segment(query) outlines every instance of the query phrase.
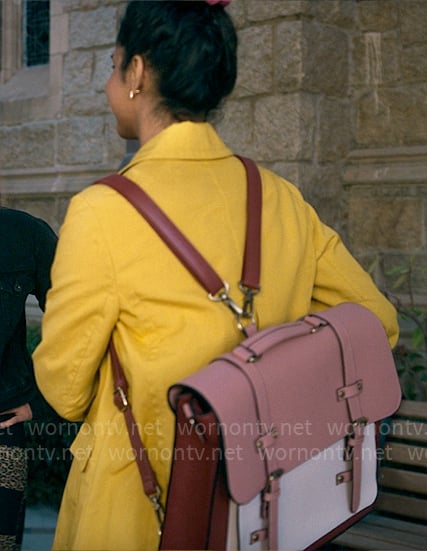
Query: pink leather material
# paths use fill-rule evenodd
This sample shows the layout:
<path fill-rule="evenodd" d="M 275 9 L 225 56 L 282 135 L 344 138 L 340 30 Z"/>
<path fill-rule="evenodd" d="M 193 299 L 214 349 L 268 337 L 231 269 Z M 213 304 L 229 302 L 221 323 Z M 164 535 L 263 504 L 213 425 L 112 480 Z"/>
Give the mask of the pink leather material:
<path fill-rule="evenodd" d="M 325 325 L 318 328 L 303 320 L 266 329 L 243 341 L 237 348 L 237 353 L 229 352 L 171 388 L 168 398 L 173 409 L 181 392 L 191 390 L 201 395 L 211 406 L 219 420 L 227 461 L 227 479 L 230 496 L 239 504 L 245 504 L 265 488 L 268 476 L 273 470 L 282 469 L 286 473 L 348 434 L 354 421 L 362 417 L 371 423 L 391 415 L 398 407 L 402 396 L 389 344 L 381 323 L 369 310 L 357 304 L 345 303 L 316 315 Z M 362 380 L 363 387 L 360 393 L 345 400 L 337 400 L 337 389 L 354 384 Z M 273 444 L 267 448 L 257 447 L 256 441 L 268 433 L 277 433 Z M 357 502 L 357 490 L 352 499 Z M 356 478 L 360 471 L 356 465 L 356 474 Z"/>
<path fill-rule="evenodd" d="M 341 388 L 337 390 L 337 396 L 338 400 L 343 400 L 357 395 L 362 391 L 363 385 L 362 381 L 356 381 L 356 382 L 350 385 L 342 387 Z"/>

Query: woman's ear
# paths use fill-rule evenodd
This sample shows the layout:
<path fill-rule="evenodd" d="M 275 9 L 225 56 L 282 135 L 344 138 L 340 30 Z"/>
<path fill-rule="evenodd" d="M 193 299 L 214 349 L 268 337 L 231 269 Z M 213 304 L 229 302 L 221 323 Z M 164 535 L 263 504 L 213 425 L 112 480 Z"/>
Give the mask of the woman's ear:
<path fill-rule="evenodd" d="M 128 72 L 129 82 L 132 88 L 136 90 L 141 90 L 143 87 L 144 78 L 146 67 L 145 63 L 143 59 L 140 55 L 134 55 L 132 58 L 128 67 Z"/>

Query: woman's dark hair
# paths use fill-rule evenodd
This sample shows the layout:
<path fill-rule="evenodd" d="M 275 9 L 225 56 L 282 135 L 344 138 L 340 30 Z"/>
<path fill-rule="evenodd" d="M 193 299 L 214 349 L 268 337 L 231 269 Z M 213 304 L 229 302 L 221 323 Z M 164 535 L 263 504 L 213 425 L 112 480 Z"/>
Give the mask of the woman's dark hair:
<path fill-rule="evenodd" d="M 166 108 L 177 120 L 206 119 L 209 113 L 217 108 L 225 97 L 229 95 L 234 88 L 237 72 L 237 37 L 231 18 L 220 5 L 209 6 L 205 1 L 133 0 L 128 5 L 118 33 L 117 44 L 124 47 L 123 72 L 134 55 L 141 55 L 154 72 L 162 107 Z"/>

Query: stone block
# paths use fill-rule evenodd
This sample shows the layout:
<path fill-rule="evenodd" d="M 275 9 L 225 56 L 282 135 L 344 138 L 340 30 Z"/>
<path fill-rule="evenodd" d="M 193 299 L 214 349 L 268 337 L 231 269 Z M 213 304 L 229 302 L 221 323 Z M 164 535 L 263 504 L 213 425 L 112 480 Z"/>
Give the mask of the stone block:
<path fill-rule="evenodd" d="M 402 6 L 407 0 L 402 1 L 386 0 L 377 0 L 375 1 L 367 1 L 357 2 L 359 25 L 363 31 L 373 31 L 378 32 L 387 31 L 391 29 L 395 29 L 398 25 L 399 17 L 399 12 Z"/>
<path fill-rule="evenodd" d="M 114 45 L 115 40 L 117 11 L 114 6 L 106 7 L 103 6 L 90 11 L 81 11 L 70 13 L 70 47 L 73 49 L 79 49 L 90 48 L 95 46 Z"/>
<path fill-rule="evenodd" d="M 402 198 L 360 197 L 353 195 L 350 201 L 349 216 L 349 232 L 352 248 L 359 250 L 374 248 L 382 249 L 403 250 L 422 247 L 424 239 L 422 233 L 422 220 L 423 212 L 422 205 L 417 198 Z"/>
<path fill-rule="evenodd" d="M 92 88 L 101 95 L 105 96 L 105 87 L 108 80 L 111 74 L 112 70 L 111 49 L 105 50 L 103 49 L 95 52 L 95 58 L 93 80 Z"/>
<path fill-rule="evenodd" d="M 104 117 L 104 121 L 105 159 L 106 165 L 116 170 L 122 161 L 126 153 L 126 141 L 119 136 L 116 129 L 116 118 L 110 114 Z"/>
<path fill-rule="evenodd" d="M 311 159 L 313 152 L 313 136 L 315 125 L 315 113 L 314 100 L 310 95 L 296 94 L 286 94 L 288 95 L 272 96 L 258 99 L 255 103 L 254 118 L 254 139 L 256 158 L 268 161 L 280 160 L 285 161 L 304 160 Z"/>
<path fill-rule="evenodd" d="M 222 138 L 225 142 L 234 152 L 249 156 L 254 156 L 253 143 L 254 138 L 253 134 L 254 130 L 252 110 L 252 106 L 250 101 L 237 101 L 229 100 L 225 105 L 217 120 L 214 121 L 215 127 Z"/>
<path fill-rule="evenodd" d="M 104 160 L 104 143 L 105 139 L 104 130 L 104 121 L 103 117 L 76 117 L 59 122 L 57 130 L 58 138 L 58 146 L 57 163 L 65 165 L 70 165 L 92 163 L 101 164 Z"/>
<path fill-rule="evenodd" d="M 306 23 L 304 27 L 304 34 L 302 43 L 304 56 L 303 69 L 303 90 L 333 96 L 346 96 L 348 91 L 349 67 L 349 36 L 340 29 L 314 23 Z"/>
<path fill-rule="evenodd" d="M 312 165 L 312 173 L 310 182 L 311 186 L 311 198 L 317 198 L 322 197 L 331 202 L 340 202 L 340 195 L 344 200 L 345 194 L 342 185 L 342 164 L 337 162 L 331 162 L 333 163 L 317 164 L 318 163 Z M 340 216 L 344 216 L 342 212 Z"/>
<path fill-rule="evenodd" d="M 355 105 L 357 122 L 356 131 L 356 141 L 359 146 L 373 146 L 396 145 L 404 144 L 409 145 L 427 142 L 427 126 L 425 122 L 427 118 L 427 83 L 420 84 L 410 84 L 397 88 L 389 88 L 379 89 L 363 95 Z"/>
<path fill-rule="evenodd" d="M 353 2 L 345 0 L 323 0 L 321 1 L 313 2 L 316 9 L 316 20 L 326 24 L 340 27 L 344 29 L 352 29 L 357 18 L 357 5 Z"/>
<path fill-rule="evenodd" d="M 427 44 L 417 45 L 402 49 L 401 56 L 402 76 L 405 82 L 412 82 L 416 81 L 425 82 L 427 73 Z"/>
<path fill-rule="evenodd" d="M 71 95 L 64 98 L 63 108 L 64 116 L 67 117 L 85 116 L 92 117 L 111 113 L 105 94 L 91 93 L 89 90 L 89 93 L 80 95 Z"/>
<path fill-rule="evenodd" d="M 5 83 L 0 85 L 0 103 L 15 102 L 18 100 L 26 100 L 31 103 L 35 98 L 46 97 L 49 93 L 49 65 L 40 65 L 16 71 L 14 75 Z M 1 123 L 5 120 L 1 118 Z"/>
<path fill-rule="evenodd" d="M 246 22 L 246 18 L 245 3 L 240 1 L 234 1 L 226 8 L 227 12 L 230 16 L 233 22 L 236 29 L 240 29 L 244 27 Z"/>
<path fill-rule="evenodd" d="M 356 86 L 365 85 L 371 86 L 374 88 L 386 83 L 400 82 L 402 75 L 400 61 L 402 54 L 400 47 L 398 32 L 393 32 L 388 33 L 370 32 L 365 33 L 354 38 L 352 52 L 353 60 L 350 79 L 352 84 Z"/>
<path fill-rule="evenodd" d="M 345 158 L 349 151 L 352 143 L 352 131 L 349 123 L 351 112 L 350 104 L 348 100 L 342 100 L 323 98 L 319 102 L 317 107 L 318 111 L 319 128 L 316 142 L 317 144 L 317 157 L 320 162 L 333 162 Z"/>
<path fill-rule="evenodd" d="M 26 99 L 0 101 L 0 119 L 2 127 L 26 124 L 30 120 L 36 121 L 45 118 L 51 118 L 51 116 L 55 116 L 57 112 L 57 103 L 51 100 L 51 98 L 42 97 L 24 100 Z"/>
<path fill-rule="evenodd" d="M 87 94 L 92 87 L 92 80 L 94 61 L 94 53 L 91 51 L 71 51 L 65 56 L 64 63 L 64 76 L 63 89 L 65 95 Z"/>
<path fill-rule="evenodd" d="M 427 2 L 424 0 L 405 0 L 399 2 L 399 9 L 400 31 L 402 45 L 405 46 L 416 44 L 427 44 Z"/>
<path fill-rule="evenodd" d="M 339 29 L 323 25 L 298 21 L 285 21 L 277 26 L 276 33 L 275 54 L 275 73 L 280 93 L 297 89 L 334 96 L 343 96 L 347 94 L 349 70 L 348 52 L 349 48 L 347 34 Z"/>
<path fill-rule="evenodd" d="M 238 66 L 238 77 L 235 89 L 233 93 L 233 97 L 242 97 L 271 92 L 273 84 L 273 35 L 271 25 L 265 25 L 243 30 L 239 32 Z"/>
<path fill-rule="evenodd" d="M 303 36 L 303 24 L 299 21 L 286 21 L 277 25 L 275 32 L 275 52 L 274 65 L 275 79 L 280 92 L 286 92 L 300 89 L 303 78 L 303 48 L 302 44 Z"/>
<path fill-rule="evenodd" d="M 255 22 L 264 21 L 279 17 L 308 15 L 309 16 L 314 14 L 316 9 L 316 3 L 311 0 L 267 0 L 246 0 L 247 12 L 248 21 Z"/>
<path fill-rule="evenodd" d="M 53 123 L 34 123 L 10 128 L 4 127 L 0 127 L 0 165 L 2 169 L 24 169 L 48 166 L 54 164 L 55 140 L 55 129 Z"/>

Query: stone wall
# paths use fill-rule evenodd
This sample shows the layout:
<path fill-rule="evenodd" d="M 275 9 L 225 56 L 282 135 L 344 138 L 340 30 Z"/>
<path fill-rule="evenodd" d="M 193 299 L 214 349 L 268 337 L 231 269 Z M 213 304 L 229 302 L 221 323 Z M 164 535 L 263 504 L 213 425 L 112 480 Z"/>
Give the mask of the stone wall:
<path fill-rule="evenodd" d="M 351 248 L 367 263 L 379 260 L 377 274 L 381 274 L 397 267 L 408 268 L 412 275 L 411 285 L 406 284 L 396 290 L 413 293 L 416 303 L 426 302 L 427 278 L 426 229 L 427 161 L 427 3 L 422 0 L 391 1 L 383 0 L 379 2 L 359 2 L 358 7 L 358 27 L 353 39 L 353 54 L 351 86 L 353 145 L 346 159 L 343 181 L 349 196 L 349 232 Z"/>
<path fill-rule="evenodd" d="M 405 301 L 412 292 L 416 303 L 426 303 L 427 277 L 426 230 L 427 159 L 427 4 L 424 0 L 318 0 L 298 1 L 276 0 L 248 0 L 232 4 L 230 10 L 238 26 L 241 41 L 239 82 L 219 128 L 227 142 L 296 183 L 325 220 L 340 232 L 349 248 L 373 274 L 380 285 L 403 296 Z M 412 276 L 394 290 L 395 278 L 385 274 L 406 268 Z"/>
<path fill-rule="evenodd" d="M 328 223 L 339 230 L 351 250 L 367 267 L 376 266 L 375 275 L 382 284 L 386 270 L 398 266 L 413 266 L 413 291 L 419 303 L 425 300 L 427 258 L 426 247 L 427 129 L 427 2 L 418 0 L 234 0 L 228 9 L 236 23 L 240 39 L 238 83 L 215 126 L 233 150 L 248 155 L 295 183 Z M 49 67 L 20 71 L 0 87 L 0 188 L 3 203 L 35 213 L 59 228 L 70 196 L 98 177 L 115 169 L 125 154 L 126 146 L 115 132 L 115 121 L 109 111 L 103 90 L 110 71 L 110 57 L 123 2 L 116 0 L 51 0 L 51 54 Z"/>
<path fill-rule="evenodd" d="M 110 112 L 104 92 L 104 86 L 109 75 L 116 31 L 123 3 L 116 0 L 51 0 L 50 66 L 40 66 L 18 71 L 4 84 L 0 85 L 0 189 L 3 204 L 29 211 L 45 219 L 57 230 L 62 222 L 70 196 L 97 178 L 114 170 L 124 156 L 125 144 L 115 133 L 115 119 Z"/>

